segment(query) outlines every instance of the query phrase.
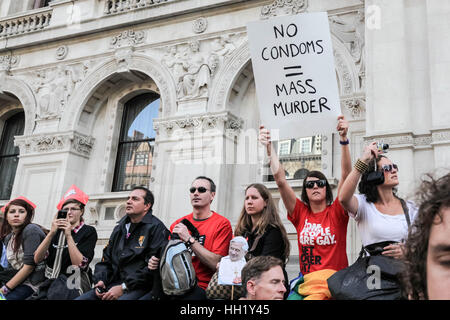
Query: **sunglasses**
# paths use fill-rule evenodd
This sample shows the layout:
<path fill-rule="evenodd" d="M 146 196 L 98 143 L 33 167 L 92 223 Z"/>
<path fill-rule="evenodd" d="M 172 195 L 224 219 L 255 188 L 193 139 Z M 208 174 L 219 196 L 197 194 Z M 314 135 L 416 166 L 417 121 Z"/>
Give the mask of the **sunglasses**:
<path fill-rule="evenodd" d="M 204 188 L 206 187 L 201 187 L 195 188 L 197 187 L 191 187 L 189 190 L 192 194 L 196 192 L 194 191 L 198 190 L 199 193 L 204 193 L 209 189 Z"/>
<path fill-rule="evenodd" d="M 398 166 L 395 164 L 391 164 L 387 165 L 384 165 L 382 166 L 382 170 L 386 172 L 390 172 L 394 169 L 398 171 Z"/>
<path fill-rule="evenodd" d="M 326 186 L 326 180 L 314 180 L 312 181 L 308 181 L 305 183 L 305 187 L 309 189 L 315 188 L 314 187 L 315 183 L 319 188 L 322 188 Z"/>

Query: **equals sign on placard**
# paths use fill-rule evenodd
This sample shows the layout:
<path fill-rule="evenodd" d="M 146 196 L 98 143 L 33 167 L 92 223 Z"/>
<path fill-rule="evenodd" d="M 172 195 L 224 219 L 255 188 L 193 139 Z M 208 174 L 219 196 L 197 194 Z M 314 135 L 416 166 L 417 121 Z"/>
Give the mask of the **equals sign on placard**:
<path fill-rule="evenodd" d="M 285 75 L 287 77 L 289 77 L 303 75 L 303 72 L 300 72 L 301 66 L 291 66 L 289 67 L 284 67 L 284 70 L 288 70 L 286 71 L 290 72 Z"/>

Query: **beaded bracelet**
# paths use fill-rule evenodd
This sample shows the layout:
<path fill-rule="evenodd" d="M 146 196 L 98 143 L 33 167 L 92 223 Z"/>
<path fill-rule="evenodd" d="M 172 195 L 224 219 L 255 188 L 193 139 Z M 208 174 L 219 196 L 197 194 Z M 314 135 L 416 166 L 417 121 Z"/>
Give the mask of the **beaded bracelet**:
<path fill-rule="evenodd" d="M 358 159 L 354 165 L 354 168 L 361 173 L 363 173 L 368 170 L 369 166 L 369 165 L 365 163 L 359 159 Z"/>

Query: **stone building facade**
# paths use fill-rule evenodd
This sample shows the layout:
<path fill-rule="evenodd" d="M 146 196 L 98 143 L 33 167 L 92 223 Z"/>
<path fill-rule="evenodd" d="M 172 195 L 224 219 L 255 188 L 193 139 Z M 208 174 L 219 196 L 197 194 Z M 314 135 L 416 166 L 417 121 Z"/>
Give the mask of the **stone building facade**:
<path fill-rule="evenodd" d="M 450 161 L 450 47 L 450 1 L 446 0 L 335 0 L 80 0 L 26 1 L 0 0 L 0 126 L 5 152 L 1 154 L 0 174 L 3 181 L 1 205 L 13 196 L 25 195 L 38 204 L 35 221 L 49 228 L 61 195 L 73 183 L 90 195 L 85 220 L 99 231 L 97 259 L 117 220 L 124 214 L 127 189 L 137 184 L 147 185 L 155 194 L 155 214 L 168 226 L 180 216 L 190 212 L 188 186 L 197 175 L 207 175 L 214 179 L 218 187 L 213 209 L 227 217 L 235 225 L 243 203 L 245 186 L 253 182 L 263 182 L 272 190 L 292 242 L 292 265 L 298 267 L 298 255 L 295 230 L 287 219 L 279 194 L 264 165 L 263 149 L 257 142 L 259 115 L 246 29 L 246 22 L 305 12 L 327 11 L 329 18 L 342 111 L 350 123 L 351 159 L 356 160 L 366 142 L 376 140 L 391 144 L 389 154 L 400 167 L 400 195 L 410 197 L 423 173 L 448 168 Z M 314 168 L 322 170 L 336 189 L 340 172 L 340 147 L 335 133 L 312 137 L 303 137 L 288 142 L 279 142 L 279 151 L 292 186 L 299 195 L 303 173 Z M 123 117 L 135 100 L 147 98 L 152 105 L 151 133 L 137 131 L 131 134 L 135 146 L 128 147 Z M 351 261 L 355 259 L 361 243 L 352 220 L 349 225 L 347 252 Z M 8 139 L 8 125 L 18 130 Z M 23 118 L 13 125 L 11 119 L 20 114 Z M 305 149 L 297 146 L 307 140 L 310 146 Z"/>

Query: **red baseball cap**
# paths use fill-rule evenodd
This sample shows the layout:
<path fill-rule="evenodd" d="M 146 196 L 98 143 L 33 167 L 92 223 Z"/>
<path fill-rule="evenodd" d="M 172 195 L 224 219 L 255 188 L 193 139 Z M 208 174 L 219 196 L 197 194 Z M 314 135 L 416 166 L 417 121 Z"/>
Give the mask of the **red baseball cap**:
<path fill-rule="evenodd" d="M 66 192 L 60 201 L 57 206 L 58 211 L 59 210 L 63 207 L 64 203 L 70 199 L 74 199 L 85 205 L 88 202 L 89 196 L 86 194 L 75 185 L 73 184 Z"/>
<path fill-rule="evenodd" d="M 23 200 L 33 207 L 34 210 L 36 207 L 36 205 L 31 201 L 25 197 L 24 196 L 20 196 L 18 197 L 13 199 L 9 201 L 6 205 L 1 208 L 1 211 L 4 213 L 6 209 L 6 208 L 12 201 L 17 200 Z"/>

